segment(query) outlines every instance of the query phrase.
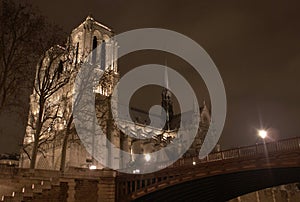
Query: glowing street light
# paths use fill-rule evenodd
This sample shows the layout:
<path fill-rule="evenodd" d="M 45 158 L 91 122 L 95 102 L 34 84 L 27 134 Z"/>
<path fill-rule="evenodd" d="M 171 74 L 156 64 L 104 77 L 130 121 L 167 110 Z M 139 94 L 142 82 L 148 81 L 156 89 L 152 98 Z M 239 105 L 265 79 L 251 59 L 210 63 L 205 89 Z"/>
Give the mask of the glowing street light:
<path fill-rule="evenodd" d="M 140 172 L 140 170 L 139 169 L 135 169 L 134 171 L 133 169 L 133 174 L 139 174 Z"/>
<path fill-rule="evenodd" d="M 259 129 L 258 134 L 262 139 L 265 139 L 267 136 L 267 131 L 265 130 L 260 130 Z"/>
<path fill-rule="evenodd" d="M 94 170 L 98 168 L 94 165 L 90 165 L 89 168 L 90 170 Z"/>
<path fill-rule="evenodd" d="M 145 154 L 144 159 L 145 157 L 146 162 L 148 162 L 152 159 L 151 158 L 150 154 Z"/>

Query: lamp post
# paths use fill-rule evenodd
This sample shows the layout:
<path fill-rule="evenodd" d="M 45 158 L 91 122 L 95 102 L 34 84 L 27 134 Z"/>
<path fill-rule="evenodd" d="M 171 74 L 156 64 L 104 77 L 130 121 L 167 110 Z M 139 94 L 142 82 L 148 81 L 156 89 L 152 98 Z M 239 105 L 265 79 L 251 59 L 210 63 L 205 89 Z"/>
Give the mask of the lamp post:
<path fill-rule="evenodd" d="M 266 130 L 263 129 L 258 131 L 258 135 L 263 141 L 263 145 L 265 154 L 267 154 L 267 151 L 265 139 L 266 139 L 268 135 Z"/>

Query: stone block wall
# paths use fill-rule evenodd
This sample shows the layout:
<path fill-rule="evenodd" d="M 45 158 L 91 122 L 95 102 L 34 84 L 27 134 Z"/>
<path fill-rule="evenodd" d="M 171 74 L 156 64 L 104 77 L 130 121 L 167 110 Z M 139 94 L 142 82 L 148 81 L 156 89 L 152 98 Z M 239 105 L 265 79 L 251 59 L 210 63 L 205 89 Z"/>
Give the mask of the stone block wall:
<path fill-rule="evenodd" d="M 276 187 L 266 189 L 254 192 L 247 194 L 244 195 L 231 200 L 228 202 L 299 202 L 300 200 L 300 191 L 298 188 L 297 184 L 287 184 L 289 185 L 284 185 Z"/>
<path fill-rule="evenodd" d="M 90 180 L 78 179 L 80 180 L 75 180 L 76 183 L 75 188 L 75 201 L 78 202 L 87 202 L 94 201 L 96 202 L 98 198 L 98 180 Z"/>
<path fill-rule="evenodd" d="M 68 202 L 114 202 L 116 198 L 116 188 L 115 182 L 116 172 L 111 170 L 94 170 L 75 168 L 70 168 L 64 173 L 48 170 L 35 170 L 15 168 L 0 168 L 1 185 L 0 186 L 0 198 L 12 198 L 12 194 L 14 191 L 15 195 L 22 195 L 25 202 L 30 201 L 39 202 L 43 201 Z M 25 188 L 25 193 L 34 193 L 29 196 L 21 194 L 24 186 Z M 41 184 L 42 181 L 48 184 L 47 187 L 43 187 Z M 36 190 L 33 191 L 32 187 L 33 183 Z"/>

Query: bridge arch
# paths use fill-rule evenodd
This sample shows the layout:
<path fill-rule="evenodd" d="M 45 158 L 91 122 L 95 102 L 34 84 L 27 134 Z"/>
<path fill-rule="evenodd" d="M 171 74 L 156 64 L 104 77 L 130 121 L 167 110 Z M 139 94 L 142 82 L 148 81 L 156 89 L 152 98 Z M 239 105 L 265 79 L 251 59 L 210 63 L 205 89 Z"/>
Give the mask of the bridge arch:
<path fill-rule="evenodd" d="M 138 201 L 146 201 L 149 199 L 159 198 L 166 196 L 166 201 L 183 196 L 191 200 L 200 200 L 201 196 L 206 199 L 203 201 L 208 201 L 212 198 L 216 201 L 222 201 L 231 199 L 254 191 L 285 184 L 300 182 L 300 138 L 294 138 L 276 142 L 272 142 L 218 152 L 212 153 L 205 159 L 200 160 L 196 157 L 181 159 L 171 166 L 155 173 L 140 175 L 129 175 L 119 173 L 117 180 L 117 195 L 120 200 L 129 201 L 135 200 Z"/>
<path fill-rule="evenodd" d="M 161 201 L 227 201 L 242 195 L 267 188 L 286 184 L 300 182 L 300 167 L 298 168 L 285 168 L 265 169 L 249 171 L 213 176 L 205 178 L 189 181 L 162 189 L 136 199 L 133 201 L 156 201 L 153 199 L 158 199 Z"/>

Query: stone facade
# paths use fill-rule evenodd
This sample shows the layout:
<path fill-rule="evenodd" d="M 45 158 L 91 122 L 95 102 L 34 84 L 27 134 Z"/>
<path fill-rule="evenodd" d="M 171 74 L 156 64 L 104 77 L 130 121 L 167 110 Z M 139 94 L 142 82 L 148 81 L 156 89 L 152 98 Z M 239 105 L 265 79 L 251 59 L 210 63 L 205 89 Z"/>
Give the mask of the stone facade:
<path fill-rule="evenodd" d="M 284 185 L 265 189 L 250 193 L 231 200 L 228 202 L 296 202 L 300 201 L 300 195 L 299 184 L 287 184 L 289 185 Z"/>
<path fill-rule="evenodd" d="M 109 170 L 92 170 L 86 169 L 70 168 L 63 174 L 58 171 L 24 169 L 8 167 L 0 167 L 0 201 L 34 201 L 38 202 L 43 201 L 74 202 L 112 202 L 116 201 L 115 196 L 115 182 L 116 172 Z"/>
<path fill-rule="evenodd" d="M 134 134 L 143 135 L 143 133 L 151 133 L 160 134 L 149 140 L 139 140 L 128 136 L 124 134 L 118 129 L 113 121 L 110 109 L 110 98 L 113 88 L 119 80 L 119 75 L 117 63 L 117 42 L 109 39 L 114 35 L 111 29 L 95 21 L 92 17 L 88 16 L 85 21 L 72 31 L 68 39 L 65 47 L 59 46 L 55 47 L 65 53 L 55 62 L 62 72 L 69 69 L 75 69 L 87 60 L 95 68 L 103 73 L 100 83 L 94 87 L 94 93 L 96 93 L 96 108 L 97 120 L 108 140 L 117 147 L 127 152 L 140 153 L 150 153 L 170 143 L 176 135 L 179 126 L 178 124 L 181 116 L 188 116 L 192 117 L 194 113 L 200 110 L 201 117 L 198 133 L 192 145 L 185 156 L 197 156 L 210 123 L 210 113 L 204 101 L 202 108 L 195 107 L 194 111 L 188 112 L 181 114 L 173 114 L 171 94 L 168 90 L 164 89 L 162 93 L 162 106 L 168 114 L 167 124 L 162 131 L 154 128 L 151 131 L 145 132 L 144 127 L 149 121 L 147 112 L 132 108 L 131 113 L 136 121 L 121 120 L 123 128 L 127 131 Z M 74 80 L 78 71 L 73 71 L 71 78 L 68 84 L 51 96 L 48 101 L 46 106 L 54 111 L 63 117 L 52 122 L 46 123 L 44 129 L 45 133 L 41 139 L 42 143 L 39 148 L 36 168 L 58 170 L 60 166 L 62 146 L 68 120 L 63 118 L 72 114 L 72 95 L 74 84 Z M 77 134 L 73 124 L 68 139 L 66 158 L 66 167 L 87 167 L 94 165 L 98 170 L 104 166 L 95 161 L 93 157 L 93 151 L 90 153 L 86 150 Z M 21 152 L 20 167 L 24 168 L 28 168 L 30 164 L 29 156 L 31 155 L 32 145 L 34 141 L 34 130 L 32 126 L 38 113 L 38 107 L 37 100 L 38 94 L 34 91 L 31 97 L 28 124 L 24 141 L 24 150 Z M 136 159 L 133 158 L 121 163 L 120 158 L 114 158 L 111 162 L 107 162 L 108 165 L 114 163 L 121 164 L 127 164 Z M 68 64 L 62 66 L 60 61 L 67 58 L 69 60 Z M 107 143 L 101 143 L 103 147 L 107 147 Z"/>

